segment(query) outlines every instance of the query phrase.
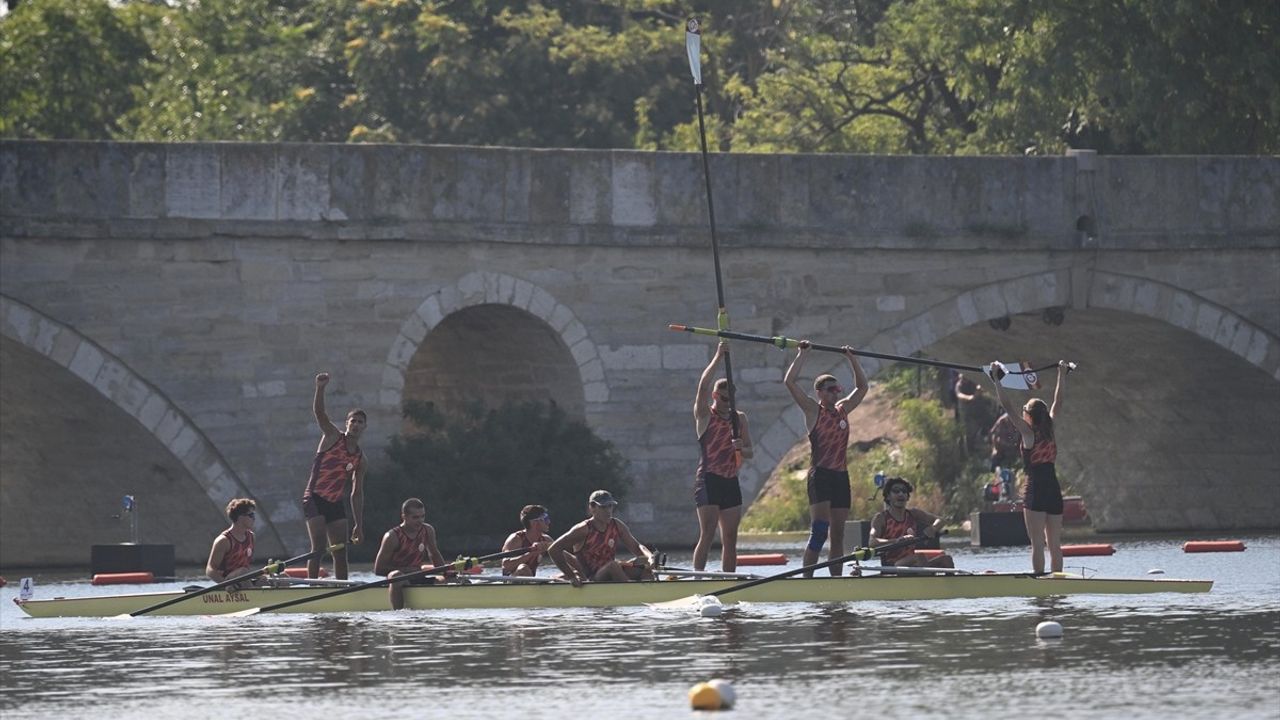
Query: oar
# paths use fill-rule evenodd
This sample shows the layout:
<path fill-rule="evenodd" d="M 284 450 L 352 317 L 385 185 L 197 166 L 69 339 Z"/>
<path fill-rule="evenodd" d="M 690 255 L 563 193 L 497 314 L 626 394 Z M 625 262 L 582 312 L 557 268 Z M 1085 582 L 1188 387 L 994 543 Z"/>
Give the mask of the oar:
<path fill-rule="evenodd" d="M 718 308 L 717 315 L 717 324 L 721 331 L 729 331 L 730 322 L 726 304 L 717 237 L 710 167 L 704 121 L 702 94 L 704 87 L 701 75 L 700 48 L 700 23 L 695 17 L 686 21 L 686 48 L 692 76 L 694 82 L 702 161 L 715 275 Z M 736 389 L 734 384 L 731 355 L 726 351 L 723 357 L 727 387 L 727 401 L 731 426 L 731 439 L 740 440 L 740 422 L 736 407 Z M 735 450 L 736 465 L 740 466 L 742 461 L 741 451 Z"/>
<path fill-rule="evenodd" d="M 801 340 L 780 336 L 763 336 L 732 331 L 673 324 L 669 324 L 671 330 L 774 345 L 781 349 L 797 348 Z M 983 367 L 921 358 L 895 355 L 862 350 L 853 350 L 853 354 L 864 357 L 926 365 L 986 374 L 987 370 Z M 1021 375 L 1029 373 L 1038 373 L 1058 367 L 1056 363 L 1037 368 L 1027 368 L 1005 371 L 1010 375 Z M 829 352 L 844 353 L 845 349 L 841 347 L 816 343 L 809 343 L 812 349 Z M 1075 370 L 1076 363 L 1068 363 L 1069 370 Z"/>
<path fill-rule="evenodd" d="M 391 578 L 385 578 L 308 597 L 301 598 L 225 614 L 231 617 L 248 617 L 259 613 L 275 611 L 307 603 L 319 601 L 366 589 L 381 587 L 452 569 L 461 572 L 486 562 L 522 555 L 527 552 L 527 548 L 518 548 L 475 558 L 461 558 L 453 562 L 408 573 Z"/>
<path fill-rule="evenodd" d="M 648 607 L 661 608 L 677 608 L 694 607 L 700 604 L 702 597 L 718 597 L 774 581 L 783 579 L 856 560 L 865 561 L 885 552 L 918 543 L 926 538 L 922 536 L 905 538 L 876 548 L 858 548 L 849 554 L 822 562 L 739 584 L 703 595 L 698 594 L 660 603 L 651 603 Z"/>
<path fill-rule="evenodd" d="M 286 560 L 273 562 L 256 571 L 227 580 L 208 587 L 173 598 L 164 601 L 127 614 L 115 616 L 116 620 L 144 615 L 175 604 L 257 578 L 265 575 L 278 573 L 291 564 L 336 552 L 345 546 L 341 542 L 327 548 L 306 553 Z"/>

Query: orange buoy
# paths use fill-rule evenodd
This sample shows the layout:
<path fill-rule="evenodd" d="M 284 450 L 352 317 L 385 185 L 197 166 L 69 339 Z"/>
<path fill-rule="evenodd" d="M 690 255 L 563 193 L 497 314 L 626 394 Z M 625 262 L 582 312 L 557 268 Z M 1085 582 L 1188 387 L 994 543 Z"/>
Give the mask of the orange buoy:
<path fill-rule="evenodd" d="M 133 584 L 150 583 L 155 581 L 154 574 L 150 572 L 130 572 L 126 573 L 100 573 L 92 576 L 91 585 Z"/>
<path fill-rule="evenodd" d="M 1063 556 L 1107 556 L 1115 554 L 1115 548 L 1110 544 L 1086 544 L 1064 545 L 1061 548 Z"/>
<path fill-rule="evenodd" d="M 286 568 L 284 572 L 288 577 L 300 579 L 306 579 L 308 576 L 306 567 L 299 567 L 297 568 Z M 327 568 L 321 567 L 319 571 L 319 577 L 323 578 L 329 575 Z"/>
<path fill-rule="evenodd" d="M 784 565 L 788 562 L 784 553 L 774 553 L 772 554 L 759 554 L 737 555 L 737 565 L 757 566 L 760 565 Z"/>
<path fill-rule="evenodd" d="M 1183 548 L 1184 552 L 1189 553 L 1214 552 L 1238 552 L 1243 551 L 1247 548 L 1242 541 L 1234 540 L 1232 541 L 1188 541 L 1184 543 Z"/>
<path fill-rule="evenodd" d="M 918 555 L 928 558 L 935 558 L 944 554 L 943 549 L 916 549 L 914 552 Z"/>

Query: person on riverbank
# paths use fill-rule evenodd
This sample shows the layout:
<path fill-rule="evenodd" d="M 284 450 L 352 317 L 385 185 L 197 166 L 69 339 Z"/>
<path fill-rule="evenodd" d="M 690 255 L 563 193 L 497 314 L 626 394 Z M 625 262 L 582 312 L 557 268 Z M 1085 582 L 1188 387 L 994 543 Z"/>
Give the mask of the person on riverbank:
<path fill-rule="evenodd" d="M 834 375 L 822 374 L 813 383 L 818 399 L 811 398 L 798 387 L 797 380 L 811 346 L 808 340 L 799 342 L 797 354 L 784 376 L 784 383 L 795 402 L 804 413 L 812 452 L 811 466 L 806 480 L 811 519 L 811 534 L 803 556 L 803 564 L 807 566 L 816 562 L 824 545 L 830 536 L 828 559 L 844 555 L 844 527 L 850 511 L 852 495 L 847 467 L 847 451 L 849 432 L 848 416 L 862 401 L 868 390 L 867 378 L 851 347 L 843 348 L 853 374 L 855 388 L 847 396 L 841 397 L 843 390 Z M 830 574 L 837 577 L 843 573 L 839 564 L 830 566 Z"/>
<path fill-rule="evenodd" d="M 548 549 L 548 554 L 566 578 L 579 588 L 585 581 L 611 581 L 622 582 L 638 579 L 651 579 L 658 563 L 654 552 L 637 541 L 625 523 L 613 516 L 618 503 L 607 490 L 597 490 L 590 495 L 588 505 L 589 517 L 555 540 Z M 644 555 L 645 562 L 639 569 L 638 577 L 632 577 L 615 556 L 619 546 L 638 556 Z M 572 553 L 573 560 L 569 560 L 568 553 Z"/>
<path fill-rule="evenodd" d="M 1000 490 L 1000 498 L 1011 502 L 1013 496 L 1013 470 L 1016 466 L 1020 457 L 1020 433 L 1010 418 L 1009 413 L 1003 412 L 989 430 L 991 448 L 990 467 Z"/>
<path fill-rule="evenodd" d="M 1061 572 L 1063 568 L 1061 540 L 1064 501 L 1055 468 L 1057 449 L 1055 431 L 1055 422 L 1062 404 L 1064 381 L 1069 369 L 1065 361 L 1059 361 L 1057 379 L 1051 406 L 1038 398 L 1033 398 L 1024 405 L 1019 413 L 1002 391 L 999 380 L 1005 370 L 999 362 L 992 362 L 991 377 L 997 398 L 1018 430 L 1025 477 L 1025 487 L 1023 499 L 1026 529 L 1032 545 L 1032 563 L 1035 574 L 1043 574 L 1045 570 L 1044 551 L 1048 548 L 1051 572 Z"/>
<path fill-rule="evenodd" d="M 425 569 L 444 565 L 444 559 L 438 547 L 434 527 L 425 522 L 426 511 L 425 504 L 419 498 L 409 498 L 402 503 L 401 523 L 384 534 L 374 564 L 374 573 L 392 578 Z M 435 582 L 434 578 L 421 576 L 410 580 L 391 583 L 388 587 L 392 609 L 402 609 L 404 605 L 404 585 L 409 584 L 430 584 Z"/>
<path fill-rule="evenodd" d="M 550 547 L 553 539 L 549 534 L 551 523 L 548 509 L 541 505 L 526 505 L 521 511 L 519 516 L 523 529 L 510 534 L 501 549 L 503 553 L 522 548 L 528 551 L 523 555 L 502 559 L 502 574 L 510 576 L 535 576 L 541 559 Z"/>
<path fill-rule="evenodd" d="M 700 447 L 700 458 L 695 477 L 694 496 L 699 529 L 699 538 L 694 550 L 693 565 L 696 571 L 703 571 L 718 526 L 721 540 L 721 569 L 725 572 L 735 572 L 737 559 L 736 544 L 741 515 L 742 495 L 738 472 L 742 460 L 752 458 L 753 451 L 746 414 L 733 407 L 730 396 L 734 391 L 727 378 L 713 379 L 716 367 L 729 351 L 728 342 L 722 340 L 699 380 L 693 410 L 696 434 Z"/>
<path fill-rule="evenodd" d="M 252 529 L 256 519 L 256 504 L 252 499 L 238 498 L 230 501 L 227 506 L 225 512 L 231 526 L 218 535 L 213 542 L 205 570 L 208 577 L 215 582 L 223 582 L 249 572 L 254 550 L 254 533 Z"/>
<path fill-rule="evenodd" d="M 872 518 L 869 539 L 870 547 L 877 548 L 905 538 L 924 537 L 936 540 L 941 535 L 943 524 L 942 519 L 918 508 L 909 508 L 908 503 L 913 489 L 910 483 L 901 477 L 890 477 L 883 486 L 885 509 Z M 944 553 L 932 558 L 917 552 L 918 546 L 908 546 L 891 550 L 880 556 L 882 565 L 897 566 L 919 566 L 953 568 L 954 562 L 950 555 Z"/>
<path fill-rule="evenodd" d="M 318 551 L 334 545 L 359 544 L 362 540 L 363 488 L 366 466 L 359 442 L 367 424 L 367 415 L 362 409 L 352 409 L 347 413 L 345 433 L 332 423 L 325 410 L 325 389 L 330 380 L 329 373 L 319 373 L 315 378 L 313 412 L 322 435 L 303 496 L 303 508 L 312 552 L 317 554 L 307 561 L 308 578 L 319 578 L 320 558 Z M 333 552 L 335 578 L 345 580 L 349 576 L 346 547 Z M 349 539 L 346 501 L 349 495 L 352 509 Z"/>

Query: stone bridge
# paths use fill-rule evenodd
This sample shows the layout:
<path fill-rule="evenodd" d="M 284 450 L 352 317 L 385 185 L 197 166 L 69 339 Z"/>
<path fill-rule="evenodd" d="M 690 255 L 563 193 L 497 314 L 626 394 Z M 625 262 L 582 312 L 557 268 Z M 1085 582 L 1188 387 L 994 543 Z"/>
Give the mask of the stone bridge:
<path fill-rule="evenodd" d="M 260 556 L 305 545 L 298 499 L 318 436 L 309 409 L 315 371 L 331 371 L 330 408 L 365 407 L 369 411 L 371 459 L 401 425 L 401 402 L 418 397 L 450 406 L 466 398 L 553 398 L 622 450 L 635 481 L 623 513 L 639 535 L 668 545 L 696 539 L 690 483 L 697 456 L 690 411 L 693 386 L 711 351 L 710 341 L 666 330 L 667 323 L 714 324 L 715 294 L 699 157 L 691 154 L 418 146 L 134 143 L 0 142 L 0 410 L 0 565 L 86 564 L 89 543 L 127 540 L 118 509 L 122 494 L 137 495 L 144 542 L 174 542 L 182 559 L 201 559 L 229 498 L 249 494 L 260 501 Z M 993 359 L 1077 360 L 1059 429 L 1062 466 L 1104 530 L 1204 530 L 1278 526 L 1280 496 L 1280 159 L 1233 157 L 1099 157 L 1087 152 L 1052 158 L 984 158 L 732 155 L 712 158 L 724 279 L 733 328 L 977 364 Z M 804 429 L 779 380 L 790 356 L 765 346 L 734 346 L 735 369 L 759 450 L 742 475 L 750 498 Z M 372 537 L 396 521 L 393 508 L 369 518 Z M 818 356 L 808 375 L 835 367 L 835 356 Z M 511 515 L 537 493 L 494 510 Z"/>

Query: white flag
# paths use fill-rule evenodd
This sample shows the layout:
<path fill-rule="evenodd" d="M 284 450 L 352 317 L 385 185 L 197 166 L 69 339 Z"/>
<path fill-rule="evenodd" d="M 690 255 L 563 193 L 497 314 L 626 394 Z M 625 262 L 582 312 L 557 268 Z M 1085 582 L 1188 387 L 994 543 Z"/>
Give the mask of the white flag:
<path fill-rule="evenodd" d="M 686 48 L 691 71 L 695 85 L 702 85 L 700 58 L 700 24 L 696 18 L 690 18 L 686 24 Z"/>

